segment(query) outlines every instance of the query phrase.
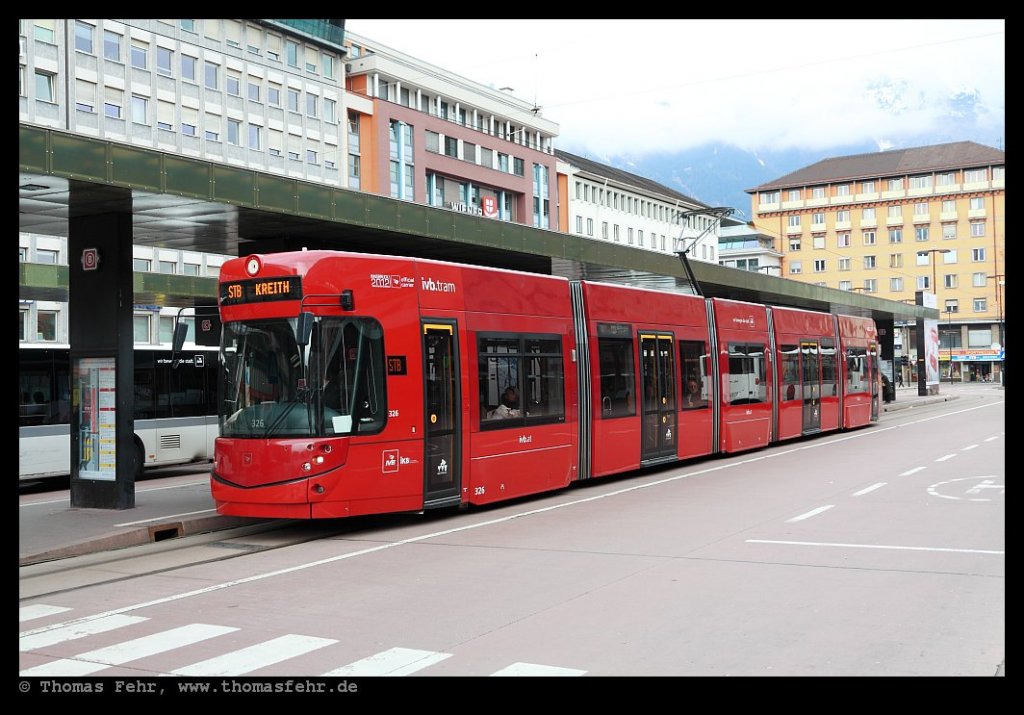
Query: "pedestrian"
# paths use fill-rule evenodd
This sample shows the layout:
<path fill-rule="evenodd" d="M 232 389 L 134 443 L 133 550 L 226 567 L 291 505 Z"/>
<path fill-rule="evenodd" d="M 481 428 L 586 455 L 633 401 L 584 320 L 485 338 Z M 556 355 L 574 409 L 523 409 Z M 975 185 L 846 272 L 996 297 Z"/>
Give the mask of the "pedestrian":
<path fill-rule="evenodd" d="M 900 370 L 897 370 L 896 379 L 896 383 L 897 387 L 904 387 L 904 382 L 901 368 Z"/>

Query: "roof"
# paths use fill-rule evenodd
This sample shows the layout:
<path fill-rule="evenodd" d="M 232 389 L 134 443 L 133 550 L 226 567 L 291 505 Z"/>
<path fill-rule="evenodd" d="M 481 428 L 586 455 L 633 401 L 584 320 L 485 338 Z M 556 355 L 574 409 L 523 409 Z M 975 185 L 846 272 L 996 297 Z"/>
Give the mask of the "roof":
<path fill-rule="evenodd" d="M 745 191 L 751 193 L 766 190 L 825 183 L 871 177 L 902 176 L 919 173 L 985 166 L 1005 163 L 1005 153 L 1001 150 L 970 141 L 964 141 L 929 146 L 829 158 L 803 168 L 777 179 Z"/>
<path fill-rule="evenodd" d="M 663 195 L 678 199 L 699 208 L 710 208 L 709 205 L 685 195 L 679 192 L 646 178 L 561 150 L 555 149 L 555 156 L 560 159 L 577 167 L 585 172 L 608 178 L 618 183 L 644 191 Z"/>

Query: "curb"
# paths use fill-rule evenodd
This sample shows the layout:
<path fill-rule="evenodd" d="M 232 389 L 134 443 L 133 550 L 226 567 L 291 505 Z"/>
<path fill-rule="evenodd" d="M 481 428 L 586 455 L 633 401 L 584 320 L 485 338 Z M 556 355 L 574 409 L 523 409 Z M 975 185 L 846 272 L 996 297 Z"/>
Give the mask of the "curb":
<path fill-rule="evenodd" d="M 260 523 L 264 520 L 245 517 L 217 515 L 188 520 L 173 520 L 161 524 L 99 536 L 88 541 L 58 547 L 36 554 L 19 557 L 19 566 L 27 566 L 45 562 L 161 542 L 193 535 L 236 528 Z"/>

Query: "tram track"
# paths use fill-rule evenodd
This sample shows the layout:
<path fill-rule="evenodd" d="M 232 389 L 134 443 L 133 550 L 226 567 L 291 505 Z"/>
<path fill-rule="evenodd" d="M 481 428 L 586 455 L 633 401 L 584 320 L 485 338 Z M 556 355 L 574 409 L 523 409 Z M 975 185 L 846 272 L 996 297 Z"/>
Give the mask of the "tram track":
<path fill-rule="evenodd" d="M 19 596 L 21 600 L 49 596 L 84 587 L 129 580 L 149 575 L 168 572 L 200 564 L 222 561 L 332 537 L 351 531 L 351 525 L 290 520 L 286 521 L 271 521 L 142 545 L 37 563 L 19 567 Z"/>

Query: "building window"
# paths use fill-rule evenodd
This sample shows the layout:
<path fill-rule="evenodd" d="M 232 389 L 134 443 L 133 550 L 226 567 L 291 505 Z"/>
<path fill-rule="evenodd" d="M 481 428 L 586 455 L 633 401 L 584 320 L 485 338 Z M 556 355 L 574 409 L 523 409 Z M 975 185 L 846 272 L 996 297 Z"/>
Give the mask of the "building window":
<path fill-rule="evenodd" d="M 789 264 L 789 274 L 798 274 L 802 273 L 802 261 L 791 261 Z"/>
<path fill-rule="evenodd" d="M 199 119 L 198 110 L 187 107 L 181 107 L 181 133 L 186 136 L 197 137 L 197 127 Z"/>
<path fill-rule="evenodd" d="M 93 54 L 93 37 L 95 28 L 91 25 L 76 20 L 75 25 L 75 49 L 84 53 Z"/>
<path fill-rule="evenodd" d="M 850 247 L 851 243 L 851 234 L 848 232 L 841 232 L 837 234 L 837 247 L 841 248 L 845 248 Z"/>
<path fill-rule="evenodd" d="M 306 115 L 311 118 L 317 118 L 318 114 L 317 115 L 318 96 L 307 92 L 306 97 Z"/>
<path fill-rule="evenodd" d="M 75 101 L 76 110 L 91 113 L 95 113 L 97 90 L 97 86 L 93 83 L 84 81 L 76 78 Z"/>
<path fill-rule="evenodd" d="M 818 249 L 825 249 L 826 238 L 824 233 L 817 233 L 812 235 L 813 248 Z"/>
<path fill-rule="evenodd" d="M 33 29 L 33 37 L 38 41 L 50 44 L 55 44 L 55 21 L 50 19 L 44 20 L 36 20 Z"/>
<path fill-rule="evenodd" d="M 983 182 L 987 180 L 987 173 L 986 169 L 976 169 L 972 170 L 964 170 L 964 183 L 967 184 Z"/>
<path fill-rule="evenodd" d="M 35 96 L 37 100 L 50 103 L 55 103 L 55 75 L 50 73 L 39 70 L 35 70 L 35 84 L 36 92 Z"/>
<path fill-rule="evenodd" d="M 888 239 L 890 244 L 897 244 L 902 243 L 902 229 L 896 228 L 898 229 L 888 229 Z"/>
<path fill-rule="evenodd" d="M 872 230 L 873 231 L 862 231 L 862 239 L 863 245 L 875 245 L 876 241 L 876 232 Z"/>
<path fill-rule="evenodd" d="M 987 311 L 987 298 L 973 298 L 973 311 L 977 313 L 982 313 Z"/>
<path fill-rule="evenodd" d="M 116 119 L 120 119 L 122 115 L 123 94 L 122 90 L 105 86 L 104 91 L 104 115 L 109 118 Z"/>
<path fill-rule="evenodd" d="M 836 187 L 836 196 L 849 196 L 851 192 L 850 184 L 841 184 Z"/>
<path fill-rule="evenodd" d="M 288 88 L 287 92 L 288 110 L 297 113 L 299 112 L 299 106 L 300 92 L 296 89 Z"/>
<path fill-rule="evenodd" d="M 984 210 L 985 206 L 983 197 L 973 197 L 969 199 L 969 210 L 975 211 Z"/>
<path fill-rule="evenodd" d="M 285 56 L 287 64 L 293 67 L 299 67 L 299 47 L 296 42 L 285 39 Z"/>
<path fill-rule="evenodd" d="M 929 239 L 929 226 L 915 226 L 914 230 L 915 232 L 915 241 L 920 242 L 927 242 Z"/>
<path fill-rule="evenodd" d="M 977 272 L 972 274 L 972 287 L 985 287 L 987 284 L 987 274 L 983 272 Z"/>
<path fill-rule="evenodd" d="M 877 279 L 865 279 L 863 284 L 865 292 L 870 293 L 877 293 Z"/>
<path fill-rule="evenodd" d="M 207 61 L 205 64 L 205 87 L 212 90 L 217 90 L 219 87 L 219 65 Z"/>
<path fill-rule="evenodd" d="M 261 150 L 261 127 L 256 125 L 250 124 L 249 127 L 249 148 L 255 150 Z"/>
<path fill-rule="evenodd" d="M 37 314 L 37 340 L 51 342 L 55 342 L 57 337 L 57 322 L 58 315 L 56 311 L 39 311 Z"/>
<path fill-rule="evenodd" d="M 851 219 L 850 210 L 839 210 L 836 215 L 836 219 L 837 223 L 849 223 Z"/>
<path fill-rule="evenodd" d="M 583 217 L 578 215 L 576 217 L 576 232 L 582 235 L 583 229 Z"/>
<path fill-rule="evenodd" d="M 147 69 L 148 55 L 148 44 L 133 41 L 131 47 L 131 65 L 136 68 L 141 69 Z"/>
<path fill-rule="evenodd" d="M 876 257 L 873 255 L 868 255 L 863 257 L 863 265 L 864 269 L 874 269 L 876 266 Z"/>
<path fill-rule="evenodd" d="M 788 226 L 792 228 L 800 228 L 801 224 L 801 215 L 790 215 L 788 218 Z"/>
<path fill-rule="evenodd" d="M 147 259 L 139 258 L 133 258 L 133 271 L 140 272 L 147 272 L 151 271 L 151 260 Z"/>
<path fill-rule="evenodd" d="M 985 237 L 985 221 L 970 221 L 970 233 L 971 237 Z"/>
<path fill-rule="evenodd" d="M 183 80 L 194 83 L 196 79 L 197 58 L 182 54 L 181 57 L 181 76 Z"/>
<path fill-rule="evenodd" d="M 158 45 L 156 49 L 157 67 L 157 73 L 161 75 L 168 76 L 172 76 L 173 52 L 169 49 Z"/>
<path fill-rule="evenodd" d="M 887 213 L 887 217 L 890 219 L 898 219 L 902 220 L 903 216 L 903 210 L 902 206 L 898 205 L 888 206 Z"/>
<path fill-rule="evenodd" d="M 826 195 L 824 186 L 816 186 L 812 188 L 812 198 L 817 199 L 821 198 L 825 198 Z"/>
<path fill-rule="evenodd" d="M 890 254 L 889 261 L 889 268 L 902 268 L 904 264 L 903 254 L 896 253 L 894 254 Z"/>
<path fill-rule="evenodd" d="M 956 223 L 946 223 L 941 226 L 942 236 L 942 240 L 956 240 Z"/>
<path fill-rule="evenodd" d="M 890 279 L 889 284 L 890 282 L 889 288 L 890 292 L 898 293 L 903 291 L 903 279 L 901 278 L 895 277 Z"/>
<path fill-rule="evenodd" d="M 236 96 L 240 96 L 240 76 L 229 72 L 226 76 L 226 82 L 225 87 L 226 91 L 229 95 Z"/>
<path fill-rule="evenodd" d="M 337 122 L 336 117 L 336 101 L 332 99 L 324 98 L 323 102 L 324 106 L 323 117 L 323 121 L 330 124 L 334 124 Z"/>
<path fill-rule="evenodd" d="M 839 290 L 852 291 L 852 281 L 840 280 L 838 286 Z"/>
<path fill-rule="evenodd" d="M 909 187 L 912 189 L 922 189 L 931 187 L 931 175 L 924 175 L 922 176 L 912 176 L 909 180 Z"/>
<path fill-rule="evenodd" d="M 268 85 L 268 104 L 275 106 L 280 106 L 280 86 L 272 83 Z"/>
<path fill-rule="evenodd" d="M 135 314 L 133 317 L 133 339 L 135 344 L 149 344 L 151 340 L 150 332 L 151 318 L 151 314 Z"/>
<path fill-rule="evenodd" d="M 36 249 L 36 263 L 50 265 L 56 265 L 58 258 L 58 251 L 54 250 L 40 249 Z"/>
<path fill-rule="evenodd" d="M 791 237 L 789 240 L 789 251 L 801 251 L 801 237 Z"/>
<path fill-rule="evenodd" d="M 592 237 L 594 234 L 594 222 L 592 218 L 587 218 L 587 235 Z"/>
<path fill-rule="evenodd" d="M 870 207 L 862 209 L 862 221 L 867 222 L 874 222 L 876 219 L 876 212 L 874 207 Z"/>
<path fill-rule="evenodd" d="M 976 248 L 972 250 L 972 262 L 985 262 L 985 248 Z"/>
<path fill-rule="evenodd" d="M 874 181 L 863 181 L 861 185 L 862 189 L 862 193 L 868 194 L 876 191 Z"/>
<path fill-rule="evenodd" d="M 851 270 L 851 259 L 847 257 L 843 257 L 838 259 L 838 271 L 847 271 Z"/>
<path fill-rule="evenodd" d="M 903 188 L 903 177 L 899 178 L 889 179 L 887 182 L 888 191 L 901 191 Z"/>
<path fill-rule="evenodd" d="M 825 214 L 822 212 L 816 212 L 812 214 L 812 225 L 824 225 L 825 221 Z"/>
<path fill-rule="evenodd" d="M 260 102 L 260 85 L 258 82 L 250 81 L 248 83 L 248 100 L 255 102 Z"/>
<path fill-rule="evenodd" d="M 817 273 L 826 271 L 826 261 L 823 259 L 814 259 L 814 266 L 813 270 Z"/>
<path fill-rule="evenodd" d="M 132 122 L 136 124 L 144 125 L 148 124 L 148 98 L 133 95 L 131 99 L 131 104 Z"/>
<path fill-rule="evenodd" d="M 770 192 L 762 192 L 760 195 L 760 203 L 765 204 L 774 204 L 779 203 L 779 197 L 780 195 L 778 191 L 774 191 Z"/>
<path fill-rule="evenodd" d="M 948 289 L 954 289 L 958 287 L 958 278 L 957 274 L 944 274 L 943 279 L 944 287 Z"/>
<path fill-rule="evenodd" d="M 955 174 L 951 172 L 941 173 L 936 175 L 936 186 L 949 186 L 955 184 Z"/>

